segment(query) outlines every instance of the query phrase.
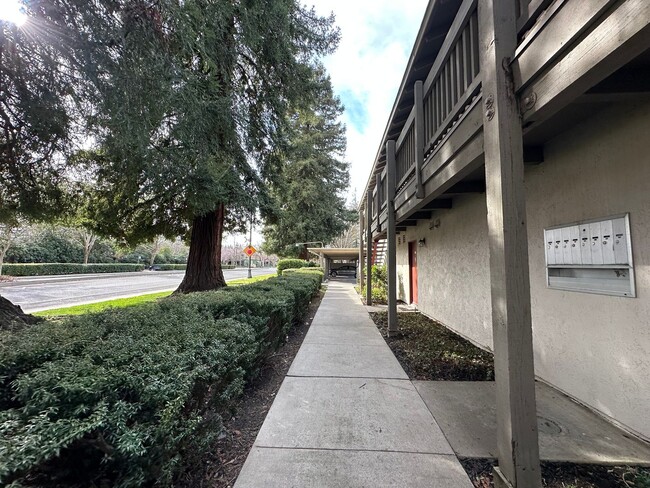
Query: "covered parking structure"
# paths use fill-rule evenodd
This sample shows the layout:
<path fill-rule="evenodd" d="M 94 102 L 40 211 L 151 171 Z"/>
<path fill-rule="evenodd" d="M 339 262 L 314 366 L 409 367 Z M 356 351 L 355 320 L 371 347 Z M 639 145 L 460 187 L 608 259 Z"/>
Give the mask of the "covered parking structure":
<path fill-rule="evenodd" d="M 352 265 L 356 267 L 359 259 L 359 252 L 358 248 L 308 248 L 308 252 L 319 256 L 323 268 L 326 276 L 330 275 L 331 270 L 335 269 L 340 266 L 347 264 Z"/>

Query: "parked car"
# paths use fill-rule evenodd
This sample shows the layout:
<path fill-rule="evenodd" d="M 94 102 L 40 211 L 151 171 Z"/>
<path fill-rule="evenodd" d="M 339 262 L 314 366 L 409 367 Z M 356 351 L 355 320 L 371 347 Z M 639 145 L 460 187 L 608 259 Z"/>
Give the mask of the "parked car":
<path fill-rule="evenodd" d="M 357 274 L 356 266 L 352 265 L 345 265 L 339 267 L 335 269 L 331 269 L 329 273 L 331 277 L 344 276 L 352 276 L 356 278 Z"/>

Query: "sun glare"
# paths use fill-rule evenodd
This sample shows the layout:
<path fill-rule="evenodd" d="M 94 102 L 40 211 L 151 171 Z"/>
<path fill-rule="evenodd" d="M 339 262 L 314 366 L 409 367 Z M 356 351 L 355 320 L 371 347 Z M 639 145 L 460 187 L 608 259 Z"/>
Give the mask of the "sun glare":
<path fill-rule="evenodd" d="M 26 22 L 27 18 L 23 10 L 23 2 L 19 0 L 0 0 L 0 20 L 7 21 L 13 23 L 18 26 L 22 26 Z"/>

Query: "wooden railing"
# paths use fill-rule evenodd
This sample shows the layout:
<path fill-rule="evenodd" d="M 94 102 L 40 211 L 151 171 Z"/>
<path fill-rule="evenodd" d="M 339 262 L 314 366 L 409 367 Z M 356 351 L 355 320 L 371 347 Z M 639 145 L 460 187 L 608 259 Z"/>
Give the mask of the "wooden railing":
<path fill-rule="evenodd" d="M 407 176 L 412 176 L 412 171 L 415 165 L 416 157 L 415 128 L 412 122 L 404 133 L 404 138 L 398 141 L 396 156 L 396 177 L 397 181 L 402 181 L 402 179 L 408 179 Z"/>
<path fill-rule="evenodd" d="M 480 83 L 478 28 L 477 12 L 475 7 L 465 14 L 467 18 L 461 18 L 460 27 L 456 32 L 450 31 L 443 45 L 443 49 L 450 43 L 444 53 L 435 60 L 432 70 L 424 84 L 424 115 L 425 155 L 435 148 L 442 138 L 449 133 L 452 124 L 478 90 Z M 462 9 L 458 16 L 463 14 Z"/>
<path fill-rule="evenodd" d="M 413 107 L 396 142 L 395 162 L 396 166 L 396 191 L 398 192 L 414 177 L 418 177 L 418 192 L 422 197 L 420 174 L 425 160 L 453 130 L 454 125 L 480 89 L 480 80 L 478 26 L 476 0 L 464 0 L 426 79 L 416 82 Z M 384 180 L 377 180 L 383 182 L 384 188 L 380 191 L 378 205 L 382 209 L 387 197 Z"/>
<path fill-rule="evenodd" d="M 541 13 L 553 3 L 553 0 L 519 0 L 519 16 L 517 20 L 517 26 L 519 34 L 523 36 L 528 29 L 536 22 Z"/>

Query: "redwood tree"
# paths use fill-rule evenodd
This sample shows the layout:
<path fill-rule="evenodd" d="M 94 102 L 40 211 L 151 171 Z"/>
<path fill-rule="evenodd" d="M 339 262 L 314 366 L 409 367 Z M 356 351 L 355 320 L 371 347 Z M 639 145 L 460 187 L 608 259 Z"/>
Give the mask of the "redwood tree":
<path fill-rule="evenodd" d="M 91 3 L 84 0 L 51 0 L 25 3 L 25 9 L 30 20 L 21 28 L 2 24 L 0 43 L 0 83 L 1 149 L 0 210 L 44 218 L 65 208 L 66 197 L 75 194 L 80 183 L 94 187 L 89 213 L 94 231 L 133 245 L 160 235 L 171 237 L 183 235 L 190 239 L 190 255 L 185 279 L 178 290 L 184 292 L 214 288 L 225 285 L 219 261 L 223 230 L 243 227 L 257 207 L 267 205 L 266 185 L 278 174 L 277 146 L 285 136 L 286 111 L 310 104 L 316 93 L 313 76 L 318 57 L 333 50 L 339 38 L 331 18 L 322 18 L 296 0 L 109 0 Z M 77 151 L 80 142 L 87 149 Z"/>
<path fill-rule="evenodd" d="M 105 97 L 95 126 L 101 150 L 84 162 L 96 178 L 100 197 L 95 202 L 95 219 L 98 231 L 135 242 L 160 234 L 168 236 L 184 234 L 191 240 L 186 276 L 177 291 L 186 292 L 217 288 L 225 285 L 221 265 L 221 243 L 224 230 L 242 229 L 259 206 L 265 206 L 267 182 L 278 173 L 277 147 L 283 139 L 288 108 L 310 105 L 319 90 L 312 74 L 317 68 L 317 57 L 332 50 L 339 38 L 330 18 L 321 18 L 296 0 L 191 0 L 160 2 L 129 16 L 116 64 L 105 79 Z"/>

